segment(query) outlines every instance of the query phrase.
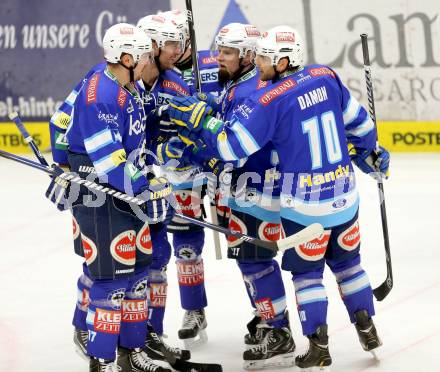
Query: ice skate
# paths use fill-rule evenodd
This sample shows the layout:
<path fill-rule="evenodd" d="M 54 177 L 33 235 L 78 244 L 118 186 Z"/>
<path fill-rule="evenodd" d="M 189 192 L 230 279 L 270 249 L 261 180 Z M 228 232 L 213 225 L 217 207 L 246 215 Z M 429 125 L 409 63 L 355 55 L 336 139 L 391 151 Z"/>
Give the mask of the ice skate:
<path fill-rule="evenodd" d="M 358 334 L 359 340 L 363 349 L 372 353 L 373 357 L 377 360 L 379 360 L 377 355 L 375 349 L 381 346 L 382 342 L 377 333 L 376 328 L 371 318 L 369 318 L 367 310 L 361 310 L 354 314 L 356 321 L 355 327 Z"/>
<path fill-rule="evenodd" d="M 140 349 L 129 349 L 118 347 L 118 353 L 117 364 L 118 372 L 171 372 L 171 369 L 164 368 L 154 363 L 154 361 L 147 356 L 147 354 Z"/>
<path fill-rule="evenodd" d="M 264 337 L 260 344 L 250 348 L 243 353 L 243 360 L 244 358 L 243 368 L 247 370 L 254 370 L 266 368 L 281 367 L 289 367 L 295 364 L 294 356 L 295 344 L 290 330 L 287 326 L 280 329 L 272 327 L 266 324 L 261 324 L 256 327 L 258 327 L 264 335 Z"/>
<path fill-rule="evenodd" d="M 256 311 L 253 318 L 247 325 L 248 332 L 244 337 L 244 341 L 246 349 L 248 349 L 255 345 L 257 345 L 263 340 L 264 336 L 263 332 L 260 331 L 264 329 L 265 328 L 260 327 L 256 327 L 260 324 L 262 324 L 262 319 L 258 314 Z"/>
<path fill-rule="evenodd" d="M 186 349 L 190 350 L 195 348 L 201 345 L 206 343 L 208 339 L 206 331 L 207 323 L 204 311 L 204 308 L 199 310 L 189 310 L 185 313 L 182 325 L 182 328 L 178 332 L 178 337 L 183 340 Z"/>
<path fill-rule="evenodd" d="M 89 372 L 119 372 L 118 368 L 115 362 L 113 361 L 107 361 L 103 359 L 91 358 L 90 359 L 89 368 Z"/>
<path fill-rule="evenodd" d="M 321 372 L 323 371 L 330 372 L 330 367 L 332 360 L 329 351 L 328 344 L 327 325 L 321 325 L 314 334 L 308 336 L 309 340 L 309 348 L 307 352 L 301 356 L 297 356 L 295 360 L 297 365 L 301 371 L 306 372 Z"/>
<path fill-rule="evenodd" d="M 172 347 L 168 345 L 164 342 L 162 337 L 157 335 L 156 333 L 149 330 L 149 332 L 145 346 L 143 349 L 149 358 L 156 360 L 164 360 L 166 359 L 162 351 L 162 347 L 165 347 L 166 351 L 167 352 L 177 358 L 185 361 L 191 359 L 191 354 L 189 350 L 183 350 L 176 347 Z"/>
<path fill-rule="evenodd" d="M 91 360 L 90 359 L 90 358 L 87 354 L 87 350 L 88 332 L 77 328 L 75 328 L 74 331 L 73 341 L 74 341 L 76 351 L 79 356 L 83 359 L 87 361 Z"/>

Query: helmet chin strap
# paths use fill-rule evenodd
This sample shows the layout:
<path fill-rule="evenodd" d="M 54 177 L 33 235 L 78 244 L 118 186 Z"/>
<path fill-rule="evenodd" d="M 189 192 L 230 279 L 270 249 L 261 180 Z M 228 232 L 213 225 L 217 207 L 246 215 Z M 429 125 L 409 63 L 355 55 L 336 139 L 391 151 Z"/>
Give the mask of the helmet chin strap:
<path fill-rule="evenodd" d="M 123 67 L 129 71 L 129 78 L 130 82 L 134 82 L 134 70 L 137 65 L 137 63 L 134 64 L 134 66 L 130 67 L 125 66 L 121 61 L 117 62 Z"/>
<path fill-rule="evenodd" d="M 239 67 L 237 71 L 232 74 L 231 75 L 230 80 L 235 81 L 237 80 L 246 73 L 248 72 L 243 70 L 250 65 L 246 66 L 242 65 L 243 57 L 240 57 L 239 62 Z"/>

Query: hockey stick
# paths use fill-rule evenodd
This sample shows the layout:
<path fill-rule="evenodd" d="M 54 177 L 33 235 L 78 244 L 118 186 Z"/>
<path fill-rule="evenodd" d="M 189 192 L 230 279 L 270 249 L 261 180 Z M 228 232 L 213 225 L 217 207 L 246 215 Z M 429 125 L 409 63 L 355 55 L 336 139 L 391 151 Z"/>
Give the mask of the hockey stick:
<path fill-rule="evenodd" d="M 49 164 L 41 153 L 37 146 L 32 137 L 26 129 L 23 123 L 19 117 L 17 112 L 10 112 L 9 115 L 10 120 L 14 121 L 18 129 L 27 143 L 28 143 L 35 155 L 38 159 L 42 165 L 49 166 Z"/>
<path fill-rule="evenodd" d="M 393 280 L 391 256 L 387 220 L 384 191 L 383 182 L 378 178 L 377 184 L 379 193 L 380 203 L 381 218 L 384 242 L 386 261 L 387 275 L 386 279 L 383 283 L 373 290 L 374 295 L 378 301 L 382 301 L 389 293 L 393 287 Z M 376 150 L 379 146 L 377 134 L 377 128 L 372 78 L 368 46 L 368 34 L 361 34 L 362 49 L 364 64 L 364 69 L 366 81 L 367 94 L 368 98 L 369 113 L 376 129 Z"/>
<path fill-rule="evenodd" d="M 196 225 L 217 231 L 227 236 L 231 236 L 236 238 L 276 252 L 280 251 L 284 252 L 285 250 L 306 242 L 320 236 L 323 232 L 323 227 L 319 224 L 312 224 L 297 233 L 283 239 L 276 241 L 266 241 L 246 235 L 236 231 L 225 228 L 178 213 L 175 213 L 177 217 L 188 221 Z M 70 182 L 74 184 L 81 185 L 95 192 L 100 192 L 117 198 L 130 204 L 141 205 L 151 198 L 155 197 L 151 191 L 150 194 L 139 197 L 132 196 L 92 181 L 87 180 L 72 172 L 65 172 L 60 168 L 57 174 L 53 168 L 38 163 L 26 158 L 0 150 L 0 156 L 45 172 L 51 176 L 60 178 L 62 180 Z"/>
<path fill-rule="evenodd" d="M 201 83 L 200 72 L 198 64 L 197 51 L 197 47 L 194 26 L 194 19 L 192 5 L 192 0 L 185 0 L 187 13 L 188 25 L 190 35 L 191 51 L 191 56 L 193 68 L 195 83 L 195 87 L 197 92 L 201 93 Z M 220 237 L 217 231 L 213 230 L 213 234 L 216 260 L 222 259 L 222 255 Z M 210 201 L 210 206 L 211 218 L 214 225 L 219 225 L 216 208 L 215 199 Z"/>
<path fill-rule="evenodd" d="M 157 334 L 150 323 L 148 321 L 147 327 L 149 334 L 159 346 L 162 353 L 166 361 L 170 364 L 172 368 L 178 371 L 185 372 L 222 372 L 223 370 L 221 364 L 207 363 L 202 363 L 187 361 L 178 358 L 169 351 L 168 351 L 160 337 Z"/>

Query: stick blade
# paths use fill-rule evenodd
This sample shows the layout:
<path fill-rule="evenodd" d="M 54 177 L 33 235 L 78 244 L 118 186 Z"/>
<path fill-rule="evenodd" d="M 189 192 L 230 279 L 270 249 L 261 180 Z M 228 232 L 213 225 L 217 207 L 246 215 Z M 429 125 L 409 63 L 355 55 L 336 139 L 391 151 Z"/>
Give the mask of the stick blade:
<path fill-rule="evenodd" d="M 377 301 L 381 301 L 386 298 L 388 294 L 389 294 L 393 287 L 393 282 L 391 278 L 386 278 L 388 279 L 379 286 L 373 290 L 373 293 Z"/>
<path fill-rule="evenodd" d="M 314 223 L 301 230 L 297 233 L 277 241 L 277 246 L 280 251 L 283 252 L 286 250 L 307 242 L 316 238 L 322 235 L 324 231 L 324 229 L 322 225 L 318 223 Z"/>

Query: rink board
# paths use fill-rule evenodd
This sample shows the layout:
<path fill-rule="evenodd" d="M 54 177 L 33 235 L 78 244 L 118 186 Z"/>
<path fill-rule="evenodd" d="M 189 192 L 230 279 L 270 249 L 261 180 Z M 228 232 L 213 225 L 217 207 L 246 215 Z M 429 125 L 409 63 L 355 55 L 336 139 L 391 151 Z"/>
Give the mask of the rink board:
<path fill-rule="evenodd" d="M 392 152 L 440 152 L 440 122 L 390 121 L 378 123 L 379 132 L 378 134 L 380 144 Z M 15 153 L 31 153 L 30 149 L 13 123 L 0 123 L 0 149 Z M 48 124 L 44 122 L 34 122 L 30 123 L 26 123 L 26 127 L 41 150 L 45 151 L 50 149 L 50 137 Z"/>

